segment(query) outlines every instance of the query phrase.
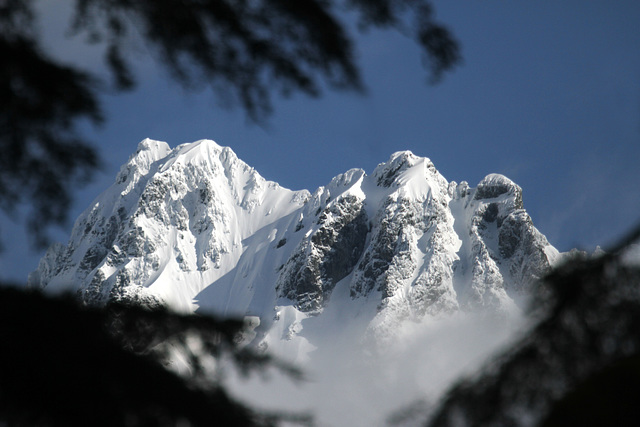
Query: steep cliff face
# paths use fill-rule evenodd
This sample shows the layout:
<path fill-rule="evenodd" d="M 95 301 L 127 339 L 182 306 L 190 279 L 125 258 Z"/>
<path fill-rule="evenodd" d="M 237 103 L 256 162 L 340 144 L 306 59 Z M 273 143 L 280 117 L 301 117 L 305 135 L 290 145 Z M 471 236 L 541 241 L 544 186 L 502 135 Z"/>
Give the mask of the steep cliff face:
<path fill-rule="evenodd" d="M 58 245 L 52 247 L 30 279 L 31 286 L 75 290 L 84 301 L 94 304 L 102 304 L 111 299 L 131 298 L 166 303 L 180 310 L 195 310 L 193 299 L 197 293 L 233 268 L 242 252 L 243 240 L 279 218 L 302 207 L 309 196 L 307 191 L 293 192 L 263 179 L 258 173 L 236 157 L 231 150 L 206 140 L 180 146 L 172 150 L 163 142 L 145 140 L 140 143 L 136 152 L 121 169 L 113 186 L 98 197 L 76 222 L 69 242 L 66 247 Z"/>
<path fill-rule="evenodd" d="M 347 171 L 313 193 L 289 190 L 266 180 L 228 149 L 206 140 L 171 148 L 165 143 L 144 139 L 112 184 L 77 220 L 68 244 L 52 246 L 29 279 L 31 286 L 56 291 L 73 289 L 86 303 L 103 304 L 109 300 L 128 299 L 147 304 L 165 304 L 183 311 L 208 311 L 224 315 L 257 316 L 261 322 L 256 341 L 266 345 L 286 345 L 301 353 L 311 348 L 313 325 L 322 323 L 338 312 L 341 323 L 357 317 L 366 324 L 366 333 L 378 340 L 389 336 L 401 322 L 483 307 L 496 313 L 512 311 L 534 281 L 547 270 L 559 254 L 535 228 L 523 207 L 521 188 L 502 175 L 489 175 L 473 189 L 466 183 L 448 182 L 428 159 L 405 152 L 395 153 L 369 175 L 358 169 Z M 328 310 L 337 305 L 342 310 Z"/>

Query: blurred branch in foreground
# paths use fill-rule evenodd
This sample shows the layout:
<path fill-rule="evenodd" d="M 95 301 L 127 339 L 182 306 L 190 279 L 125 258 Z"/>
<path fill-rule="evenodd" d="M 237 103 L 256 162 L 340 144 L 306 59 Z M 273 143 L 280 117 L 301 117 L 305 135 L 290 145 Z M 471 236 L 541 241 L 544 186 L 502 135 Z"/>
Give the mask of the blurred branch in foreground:
<path fill-rule="evenodd" d="M 45 51 L 37 30 L 40 24 L 34 0 L 7 0 L 0 3 L 0 55 L 3 59 L 0 75 L 0 209 L 17 218 L 16 208 L 28 206 L 26 225 L 36 247 L 46 246 L 48 226 L 64 224 L 71 201 L 72 185 L 86 182 L 99 163 L 96 150 L 80 133 L 78 125 L 88 121 L 98 126 L 104 119 L 99 100 L 100 92 L 132 90 L 137 80 L 132 64 L 133 46 L 140 39 L 171 78 L 187 89 L 211 89 L 220 104 L 228 106 L 240 105 L 252 122 L 263 123 L 272 111 L 274 95 L 289 96 L 297 92 L 318 98 L 326 89 L 360 92 L 365 91 L 356 57 L 355 35 L 342 20 L 350 10 L 355 13 L 360 29 L 391 28 L 405 35 L 420 47 L 431 81 L 435 82 L 461 62 L 459 44 L 446 27 L 437 21 L 430 0 L 345 0 L 338 2 L 319 0 L 292 1 L 272 0 L 245 1 L 197 0 L 75 0 L 72 4 L 69 35 L 79 37 L 103 52 L 110 83 L 73 64 L 62 62 Z"/>
<path fill-rule="evenodd" d="M 116 305 L 103 309 L 81 307 L 71 298 L 48 298 L 43 295 L 0 286 L 0 341 L 4 347 L 0 357 L 0 424 L 54 426 L 82 425 L 127 426 L 174 426 L 184 424 L 194 426 L 228 425 L 241 426 L 271 426 L 285 420 L 299 424 L 310 424 L 310 418 L 305 415 L 259 411 L 237 401 L 228 394 L 217 378 L 204 379 L 201 360 L 212 356 L 216 361 L 228 354 L 244 372 L 261 371 L 271 366 L 279 367 L 289 374 L 299 377 L 298 371 L 238 345 L 236 340 L 244 325 L 241 321 L 219 320 L 202 316 L 179 315 L 163 309 L 149 309 Z M 159 362 L 166 353 L 153 350 L 162 347 L 165 342 L 189 355 L 194 369 L 190 379 L 178 375 L 164 368 Z M 189 348 L 188 337 L 197 338 L 202 345 L 198 351 Z"/>

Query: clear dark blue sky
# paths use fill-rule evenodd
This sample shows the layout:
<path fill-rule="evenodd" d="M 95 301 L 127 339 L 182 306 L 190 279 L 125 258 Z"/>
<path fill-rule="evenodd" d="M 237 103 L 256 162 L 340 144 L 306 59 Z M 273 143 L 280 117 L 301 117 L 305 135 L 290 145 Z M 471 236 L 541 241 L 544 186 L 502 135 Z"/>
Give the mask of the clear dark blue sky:
<path fill-rule="evenodd" d="M 464 64 L 437 86 L 429 86 L 417 46 L 391 31 L 371 32 L 359 38 L 358 55 L 369 94 L 329 93 L 316 100 L 301 96 L 278 101 L 267 129 L 247 124 L 242 110 L 221 110 L 210 92 L 189 95 L 166 78 L 166 74 L 149 59 L 137 61 L 140 86 L 131 94 L 102 98 L 108 123 L 101 129 L 87 131 L 101 151 L 106 166 L 89 187 L 73 191 L 77 198 L 68 227 L 56 233 L 56 238 L 66 242 L 73 221 L 92 199 L 113 182 L 118 169 L 145 136 L 166 141 L 172 146 L 208 137 L 230 148 L 265 177 L 291 189 L 314 189 L 329 182 L 332 177 L 356 166 L 369 172 L 393 152 L 408 149 L 421 156 L 429 157 L 447 180 L 468 181 L 472 187 L 488 173 L 503 173 L 523 187 L 525 207 L 537 226 L 560 251 L 576 247 L 589 249 L 612 242 L 640 219 L 640 1 L 577 1 L 442 0 L 434 2 L 439 19 L 449 25 L 463 46 Z M 19 225 L 2 217 L 2 236 L 6 249 L 0 256 L 0 278 L 25 279 L 28 272 L 34 269 L 41 254 L 29 251 Z M 65 43 L 56 32 L 67 20 L 60 0 L 43 7 L 48 24 L 43 27 L 53 52 L 99 71 L 99 54 L 78 43 Z M 140 47 L 136 56 L 144 58 L 147 52 Z"/>

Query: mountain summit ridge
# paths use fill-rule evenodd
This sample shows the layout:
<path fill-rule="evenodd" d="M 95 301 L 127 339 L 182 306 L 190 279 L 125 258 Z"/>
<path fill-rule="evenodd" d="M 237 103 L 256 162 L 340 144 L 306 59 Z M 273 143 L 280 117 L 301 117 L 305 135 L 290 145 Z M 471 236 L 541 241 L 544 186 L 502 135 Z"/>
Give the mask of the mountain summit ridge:
<path fill-rule="evenodd" d="M 521 188 L 503 175 L 489 174 L 474 189 L 465 182 L 448 182 L 428 159 L 404 150 L 393 154 L 368 176 L 363 169 L 352 169 L 333 178 L 328 185 L 313 191 L 292 191 L 267 180 L 228 149 L 208 139 L 171 148 L 166 143 L 145 139 L 120 170 L 113 185 L 102 193 L 76 221 L 68 245 L 53 244 L 29 278 L 29 286 L 52 291 L 72 290 L 86 303 L 97 304 L 124 299 L 149 304 L 164 304 L 183 312 L 210 312 L 220 315 L 259 317 L 256 345 L 283 347 L 303 357 L 313 346 L 310 330 L 331 315 L 342 320 L 359 318 L 366 333 L 381 341 L 390 336 L 402 322 L 481 308 L 500 313 L 515 310 L 531 286 L 560 256 L 535 227 L 523 206 Z"/>

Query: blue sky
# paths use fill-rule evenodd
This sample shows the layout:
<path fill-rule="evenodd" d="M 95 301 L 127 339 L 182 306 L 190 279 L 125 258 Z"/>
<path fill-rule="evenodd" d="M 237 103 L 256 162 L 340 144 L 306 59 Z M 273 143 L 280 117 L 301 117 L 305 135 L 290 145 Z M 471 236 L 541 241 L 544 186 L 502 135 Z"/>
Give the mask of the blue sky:
<path fill-rule="evenodd" d="M 101 152 L 105 167 L 86 188 L 74 190 L 76 198 L 67 227 L 54 233 L 55 239 L 66 242 L 74 219 L 113 181 L 118 170 L 144 137 L 167 141 L 172 146 L 208 137 L 230 148 L 265 177 L 291 189 L 314 189 L 329 182 L 332 177 L 356 166 L 370 172 L 378 163 L 386 161 L 394 151 L 408 150 L 431 159 L 446 179 L 476 185 L 485 175 L 496 172 L 507 175 L 523 188 L 524 204 L 538 229 L 560 250 L 608 245 L 640 219 L 640 1 L 479 1 L 434 1 L 438 18 L 449 26 L 462 44 L 463 64 L 436 86 L 429 86 L 418 48 L 402 36 L 390 31 L 374 31 L 358 37 L 358 59 L 368 91 L 367 95 L 327 92 L 320 100 L 298 95 L 286 100 L 276 100 L 275 111 L 266 128 L 248 124 L 242 110 L 221 110 L 211 92 L 188 93 L 167 79 L 166 74 L 138 46 L 136 64 L 140 85 L 134 93 L 101 98 L 108 122 L 100 129 L 86 131 Z M 43 253 L 29 250 L 19 221 L 2 217 L 1 227 L 5 250 L 0 256 L 0 279 L 24 280 Z M 67 18 L 55 1 L 44 7 L 44 30 L 52 52 L 100 72 L 99 53 L 77 42 L 65 43 L 59 30 Z"/>

